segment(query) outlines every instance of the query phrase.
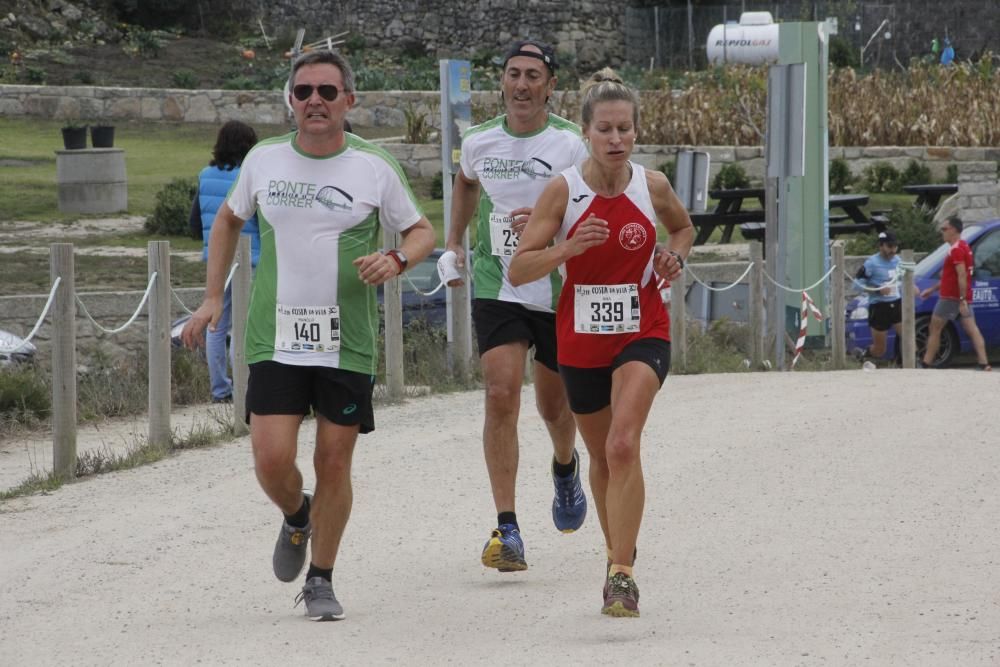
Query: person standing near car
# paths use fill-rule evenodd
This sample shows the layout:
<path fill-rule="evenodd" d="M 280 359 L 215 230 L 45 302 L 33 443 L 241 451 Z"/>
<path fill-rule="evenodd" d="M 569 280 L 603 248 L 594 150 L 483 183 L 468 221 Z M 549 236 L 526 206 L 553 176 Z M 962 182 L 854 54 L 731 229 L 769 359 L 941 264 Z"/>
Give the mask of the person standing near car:
<path fill-rule="evenodd" d="M 575 427 L 558 373 L 554 311 L 562 282 L 557 272 L 516 288 L 509 281 L 508 268 L 520 236 L 539 194 L 554 175 L 586 158 L 587 152 L 578 126 L 547 111 L 546 104 L 556 85 L 556 58 L 552 47 L 537 40 L 516 41 L 505 54 L 501 84 L 505 114 L 469 129 L 463 137 L 459 172 L 455 176 L 447 249 L 456 252 L 458 270 L 465 268 L 463 236 L 478 205 L 474 258 L 474 285 L 473 316 L 486 392 L 483 437 L 484 452 L 498 523 L 481 552 L 482 565 L 504 572 L 525 570 L 527 566 L 515 502 L 519 449 L 517 430 L 525 362 L 530 347 L 534 346 L 534 382 L 537 408 L 553 443 L 552 473 L 555 489 L 552 512 L 556 529 L 573 533 L 585 520 L 587 503 L 580 480 L 579 459 L 575 449 Z"/>
<path fill-rule="evenodd" d="M 924 300 L 935 291 L 940 290 L 939 298 L 931 317 L 926 349 L 921 364 L 925 368 L 931 367 L 939 349 L 941 333 L 948 322 L 958 319 L 973 345 L 980 369 L 987 371 L 992 371 L 985 349 L 984 339 L 976 324 L 972 304 L 972 275 L 974 267 L 974 256 L 970 246 L 961 237 L 964 222 L 956 216 L 951 216 L 942 223 L 940 229 L 943 239 L 950 247 L 941 270 L 941 278 L 939 282 L 921 291 L 919 297 Z"/>
<path fill-rule="evenodd" d="M 630 159 L 640 127 L 639 97 L 609 67 L 593 75 L 582 90 L 581 118 L 591 155 L 581 166 L 573 166 L 551 181 L 537 201 L 509 271 L 513 285 L 524 284 L 563 266 L 565 280 L 556 315 L 559 369 L 577 425 L 590 454 L 590 486 L 607 550 L 602 613 L 617 617 L 639 617 L 639 591 L 633 576 L 637 540 L 646 496 L 641 460 L 641 435 L 652 404 L 667 375 L 670 362 L 669 317 L 657 286 L 659 275 L 671 281 L 680 279 L 695 236 L 689 215 L 662 172 L 647 170 Z M 657 219 L 666 229 L 670 237 L 664 246 L 657 245 Z"/>
<path fill-rule="evenodd" d="M 886 351 L 888 332 L 891 327 L 896 333 L 895 359 L 901 359 L 900 339 L 902 316 L 902 303 L 899 286 L 899 271 L 898 242 L 892 231 L 885 231 L 878 234 L 878 252 L 867 258 L 856 276 L 856 283 L 868 292 L 869 310 L 868 321 L 872 336 L 872 346 L 862 349 L 858 349 L 854 352 L 860 362 L 867 357 L 880 360 Z"/>
<path fill-rule="evenodd" d="M 232 186 L 236 181 L 244 158 L 257 141 L 257 136 L 252 127 L 240 121 L 232 120 L 223 125 L 218 133 L 209 165 L 200 172 L 198 187 L 190 222 L 192 230 L 197 230 L 199 238 L 203 239 L 203 261 L 208 261 L 208 247 L 213 223 Z M 222 315 L 214 330 L 208 331 L 205 337 L 205 350 L 211 386 L 211 398 L 213 403 L 226 403 L 232 401 L 232 381 L 229 375 L 227 341 L 231 330 L 232 292 L 231 286 L 227 285 L 224 290 Z M 258 221 L 255 215 L 247 219 L 241 231 L 251 239 L 251 266 L 256 268 L 260 253 L 260 237 Z"/>
<path fill-rule="evenodd" d="M 247 325 L 246 356 L 249 366 L 247 409 L 256 476 L 264 491 L 284 515 L 272 559 L 274 573 L 280 581 L 294 582 L 304 566 L 311 537 L 311 558 L 299 601 L 304 600 L 306 616 L 313 620 L 336 620 L 345 617 L 332 585 L 333 568 L 352 505 L 351 464 L 357 436 L 374 430 L 372 395 L 378 350 L 378 313 L 374 289 L 426 257 L 434 245 L 434 230 L 420 211 L 397 162 L 382 149 L 342 130 L 345 116 L 354 103 L 354 77 L 348 62 L 339 54 L 320 49 L 303 54 L 292 66 L 289 97 L 298 130 L 260 143 L 247 155 L 235 186 L 220 209 L 210 237 L 206 297 L 183 331 L 183 342 L 190 347 L 199 345 L 204 327 L 217 328 L 223 305 L 223 283 L 244 221 L 256 213 L 261 225 L 261 256 L 253 285 Z M 295 463 L 300 422 L 311 410 L 316 416 L 316 440 L 313 458 L 316 482 L 314 495 L 303 492 L 303 477 Z M 381 225 L 402 234 L 402 247 L 379 253 Z"/>

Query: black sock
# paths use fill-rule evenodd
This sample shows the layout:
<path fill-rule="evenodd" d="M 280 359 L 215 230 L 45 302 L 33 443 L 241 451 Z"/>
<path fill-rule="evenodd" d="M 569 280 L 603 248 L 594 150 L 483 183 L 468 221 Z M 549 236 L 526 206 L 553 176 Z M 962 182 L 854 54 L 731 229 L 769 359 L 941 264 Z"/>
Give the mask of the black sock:
<path fill-rule="evenodd" d="M 515 512 L 511 511 L 507 512 L 502 512 L 498 513 L 498 525 L 511 524 L 517 528 L 518 526 Z"/>
<path fill-rule="evenodd" d="M 309 522 L 310 505 L 308 496 L 304 496 L 302 505 L 293 515 L 285 515 L 286 522 L 291 526 L 299 528 L 303 528 L 307 526 Z"/>
<path fill-rule="evenodd" d="M 320 577 L 328 581 L 332 582 L 332 576 L 333 568 L 320 568 L 310 562 L 310 565 L 306 577 L 307 580 L 315 577 Z"/>
<path fill-rule="evenodd" d="M 567 478 L 573 476 L 575 469 L 575 460 L 571 459 L 570 463 L 566 464 L 559 463 L 557 459 L 553 459 L 553 472 L 555 476 L 562 478 Z"/>

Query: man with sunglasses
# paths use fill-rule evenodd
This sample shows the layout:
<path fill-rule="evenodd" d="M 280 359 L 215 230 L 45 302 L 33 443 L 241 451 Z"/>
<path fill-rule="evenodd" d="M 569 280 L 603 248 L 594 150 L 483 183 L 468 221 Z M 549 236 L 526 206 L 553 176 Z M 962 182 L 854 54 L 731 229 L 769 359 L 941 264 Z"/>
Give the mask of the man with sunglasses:
<path fill-rule="evenodd" d="M 992 371 L 985 349 L 985 343 L 976 323 L 972 305 L 972 275 L 974 267 L 974 255 L 970 246 L 961 236 L 963 221 L 956 216 L 951 216 L 942 223 L 939 229 L 943 239 L 950 247 L 940 273 L 940 281 L 920 292 L 919 297 L 924 300 L 935 291 L 940 290 L 939 299 L 934 308 L 931 318 L 925 353 L 919 365 L 924 368 L 932 367 L 940 346 L 940 336 L 947 322 L 958 319 L 973 345 L 980 370 Z"/>
<path fill-rule="evenodd" d="M 574 447 L 576 430 L 557 367 L 554 314 L 562 280 L 557 273 L 515 289 L 508 280 L 508 267 L 535 201 L 551 178 L 588 157 L 578 125 L 547 112 L 546 104 L 556 85 L 556 59 L 552 46 L 533 40 L 515 42 L 506 53 L 500 88 L 506 114 L 469 129 L 463 138 L 459 171 L 455 178 L 447 248 L 457 253 L 457 267 L 462 270 L 465 264 L 463 237 L 478 205 L 475 248 L 473 316 L 486 391 L 483 437 L 485 456 L 498 522 L 481 554 L 482 564 L 506 573 L 528 568 L 515 510 L 515 491 L 519 452 L 517 428 L 526 355 L 534 345 L 534 378 L 536 405 L 551 437 L 554 451 L 552 470 L 555 491 L 552 512 L 556 529 L 569 533 L 581 527 L 588 505 L 580 481 L 579 459 Z"/>
<path fill-rule="evenodd" d="M 182 340 L 192 347 L 202 343 L 205 326 L 215 327 L 221 313 L 223 286 L 243 221 L 256 213 L 261 226 L 261 251 L 253 286 L 246 335 L 246 356 L 250 371 L 246 404 L 257 478 L 265 492 L 285 515 L 272 558 L 274 573 L 280 581 L 293 582 L 303 569 L 311 537 L 311 560 L 299 601 L 305 600 L 305 613 L 311 620 L 338 620 L 345 616 L 332 587 L 332 570 L 352 505 L 351 461 L 358 434 L 373 431 L 372 393 L 377 361 L 378 314 L 375 288 L 428 256 L 434 244 L 434 230 L 420 211 L 396 161 L 383 150 L 344 130 L 345 115 L 355 102 L 353 72 L 344 57 L 328 51 L 312 51 L 293 64 L 289 98 L 298 130 L 257 144 L 245 158 L 240 176 L 219 212 L 210 237 L 205 300 L 185 328 Z M 296 465 L 297 439 L 303 417 L 311 412 L 316 416 L 315 494 L 304 493 L 302 475 Z M 382 225 L 403 235 L 402 247 L 379 253 Z"/>

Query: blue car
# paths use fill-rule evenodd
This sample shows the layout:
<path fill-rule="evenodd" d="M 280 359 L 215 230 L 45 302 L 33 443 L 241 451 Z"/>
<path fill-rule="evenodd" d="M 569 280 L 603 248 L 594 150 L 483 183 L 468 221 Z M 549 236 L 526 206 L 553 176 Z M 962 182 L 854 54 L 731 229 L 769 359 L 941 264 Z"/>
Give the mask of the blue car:
<path fill-rule="evenodd" d="M 966 224 L 961 236 L 973 249 L 975 260 L 972 284 L 973 300 L 976 321 L 988 349 L 1000 347 L 1000 219 L 988 222 Z M 848 349 L 865 348 L 871 343 L 871 334 L 868 324 L 868 300 L 865 294 L 851 301 L 847 307 L 847 333 Z M 973 352 L 971 342 L 957 322 L 949 322 L 942 333 L 940 349 L 932 365 L 939 368 L 949 365 L 959 353 Z M 917 264 L 914 277 L 917 292 L 938 282 L 948 249 L 948 244 L 943 244 Z M 926 347 L 930 318 L 939 297 L 937 292 L 924 300 L 917 297 L 915 304 L 917 358 L 921 357 Z M 895 331 L 889 330 L 886 358 L 891 358 L 895 344 Z"/>

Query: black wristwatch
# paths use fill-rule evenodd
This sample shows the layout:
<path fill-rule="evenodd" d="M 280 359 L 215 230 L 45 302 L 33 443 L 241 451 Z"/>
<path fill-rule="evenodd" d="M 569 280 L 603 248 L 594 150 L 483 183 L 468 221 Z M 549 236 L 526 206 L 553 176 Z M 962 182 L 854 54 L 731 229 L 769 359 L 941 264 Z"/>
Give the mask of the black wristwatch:
<path fill-rule="evenodd" d="M 677 261 L 681 269 L 683 269 L 685 265 L 683 258 L 675 251 L 669 250 L 668 254 L 672 255 Z"/>
<path fill-rule="evenodd" d="M 400 249 L 392 249 L 385 252 L 385 254 L 392 257 L 396 261 L 400 268 L 400 273 L 404 272 L 408 266 L 408 260 L 405 254 Z"/>

